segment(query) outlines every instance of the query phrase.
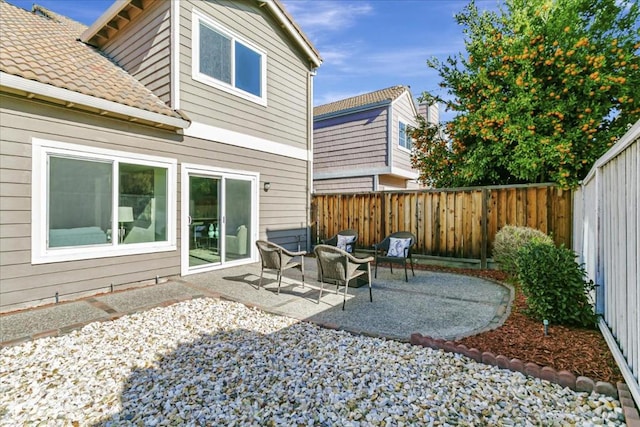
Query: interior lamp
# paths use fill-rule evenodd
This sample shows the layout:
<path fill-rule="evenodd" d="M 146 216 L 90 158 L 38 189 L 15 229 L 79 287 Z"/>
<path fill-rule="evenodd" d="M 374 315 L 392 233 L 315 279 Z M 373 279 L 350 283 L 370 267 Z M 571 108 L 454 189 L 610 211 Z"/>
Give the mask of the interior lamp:
<path fill-rule="evenodd" d="M 119 233 L 119 243 L 122 243 L 124 238 L 125 232 L 124 223 L 128 223 L 133 222 L 133 208 L 126 206 L 118 206 L 118 220 L 120 224 Z"/>

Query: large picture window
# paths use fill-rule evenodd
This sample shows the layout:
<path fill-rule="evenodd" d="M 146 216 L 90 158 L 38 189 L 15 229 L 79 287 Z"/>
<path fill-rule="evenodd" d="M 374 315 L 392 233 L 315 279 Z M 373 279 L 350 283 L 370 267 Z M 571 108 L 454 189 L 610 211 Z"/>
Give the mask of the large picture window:
<path fill-rule="evenodd" d="M 242 41 L 231 32 L 210 19 L 194 11 L 193 16 L 193 78 L 197 80 L 261 104 L 266 105 L 266 55 L 246 41 Z"/>
<path fill-rule="evenodd" d="M 32 236 L 34 263 L 101 257 L 115 255 L 156 251 L 175 247 L 175 239 L 171 230 L 175 221 L 171 212 L 175 211 L 175 202 L 171 192 L 175 185 L 175 161 L 91 148 L 34 139 L 33 238 Z"/>

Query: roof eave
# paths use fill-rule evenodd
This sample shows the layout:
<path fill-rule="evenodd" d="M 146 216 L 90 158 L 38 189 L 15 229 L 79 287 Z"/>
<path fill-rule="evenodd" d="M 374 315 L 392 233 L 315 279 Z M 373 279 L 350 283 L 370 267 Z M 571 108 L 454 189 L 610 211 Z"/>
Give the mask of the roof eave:
<path fill-rule="evenodd" d="M 120 12 L 129 4 L 131 0 L 116 0 L 94 23 L 81 34 L 80 39 L 82 42 L 87 43 L 106 25 Z"/>
<path fill-rule="evenodd" d="M 266 5 L 280 24 L 299 46 L 308 58 L 311 63 L 312 67 L 316 68 L 320 66 L 322 62 L 318 52 L 308 39 L 302 35 L 300 31 L 287 15 L 280 4 L 275 0 L 256 0 L 262 5 Z M 83 32 L 80 38 L 83 42 L 88 43 L 93 38 L 110 22 L 126 7 L 130 4 L 132 0 L 116 0 L 88 29 Z"/>
<path fill-rule="evenodd" d="M 293 22 L 289 19 L 284 11 L 277 1 L 273 0 L 257 0 L 262 4 L 266 4 L 269 9 L 289 35 L 292 37 L 307 56 L 313 67 L 317 68 L 322 64 L 322 60 L 314 47 L 298 30 Z"/>
<path fill-rule="evenodd" d="M 337 117 L 344 116 L 356 113 L 373 109 L 388 106 L 393 102 L 390 100 L 384 100 L 378 102 L 349 108 L 314 116 L 314 121 L 319 121 Z"/>
<path fill-rule="evenodd" d="M 167 116 L 163 114 L 125 105 L 119 103 L 72 91 L 10 74 L 4 72 L 0 72 L 0 86 L 8 88 L 36 96 L 55 99 L 62 101 L 69 106 L 82 106 L 99 111 L 103 114 L 114 114 L 127 117 L 131 121 L 139 121 L 151 123 L 158 127 L 166 127 L 174 129 L 185 129 L 189 127 L 190 122 L 180 118 Z"/>

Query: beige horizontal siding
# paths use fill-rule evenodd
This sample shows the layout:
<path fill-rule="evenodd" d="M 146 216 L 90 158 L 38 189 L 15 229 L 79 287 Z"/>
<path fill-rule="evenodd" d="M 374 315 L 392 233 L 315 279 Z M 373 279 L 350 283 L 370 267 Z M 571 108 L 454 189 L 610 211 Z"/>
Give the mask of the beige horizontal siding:
<path fill-rule="evenodd" d="M 152 91 L 166 103 L 170 102 L 171 89 L 170 80 L 171 30 L 170 9 L 171 1 L 156 1 L 130 24 L 117 34 L 115 38 L 103 47 L 103 51 L 134 77 Z"/>
<path fill-rule="evenodd" d="M 407 125 L 414 127 L 417 125 L 414 114 L 414 111 L 410 103 L 411 102 L 408 95 L 404 95 L 394 102 L 393 107 L 393 133 L 392 146 L 394 150 L 393 159 L 393 167 L 407 171 L 413 172 L 410 159 L 411 155 L 409 151 L 399 147 L 399 122 L 401 121 Z"/>
<path fill-rule="evenodd" d="M 387 108 L 380 108 L 359 114 L 358 120 L 349 120 L 345 118 L 329 119 L 325 121 L 317 121 L 314 125 L 314 173 L 329 172 L 337 169 L 352 168 L 376 168 L 386 166 L 387 158 Z"/>
<path fill-rule="evenodd" d="M 332 179 L 318 180 L 314 180 L 314 193 L 338 193 L 361 192 L 374 191 L 374 176 L 362 176 L 360 177 L 355 177 Z"/>
<path fill-rule="evenodd" d="M 180 66 L 181 108 L 195 121 L 306 149 L 307 129 L 307 90 L 308 62 L 301 57 L 297 49 L 280 28 L 274 25 L 265 8 L 259 8 L 254 1 L 237 1 L 230 8 L 228 2 L 214 0 L 206 2 L 198 1 L 181 1 L 180 32 Z M 194 8 L 210 17 L 215 21 L 245 40 L 265 51 L 267 55 L 267 96 L 268 108 L 192 79 L 191 47 L 192 43 L 192 12 Z"/>
<path fill-rule="evenodd" d="M 118 286 L 170 275 L 180 274 L 180 193 L 177 198 L 178 222 L 177 236 L 178 250 L 158 253 L 31 265 L 31 141 L 33 137 L 79 145 L 173 158 L 178 160 L 178 192 L 180 188 L 180 167 L 185 162 L 220 168 L 248 171 L 260 174 L 259 210 L 260 236 L 279 235 L 293 247 L 292 237 L 307 225 L 308 200 L 307 195 L 307 162 L 233 146 L 218 142 L 187 137 L 153 128 L 11 96 L 0 96 L 0 135 L 2 146 L 0 205 L 0 311 L 10 306 L 48 301 L 58 292 L 62 299 L 111 285 Z M 271 182 L 271 189 L 268 193 L 260 190 L 263 181 Z"/>

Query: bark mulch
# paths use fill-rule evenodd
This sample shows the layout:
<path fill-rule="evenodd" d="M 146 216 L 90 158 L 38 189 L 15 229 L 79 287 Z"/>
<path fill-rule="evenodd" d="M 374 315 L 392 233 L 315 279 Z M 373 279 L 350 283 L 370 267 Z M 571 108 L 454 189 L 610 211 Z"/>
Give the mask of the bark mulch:
<path fill-rule="evenodd" d="M 524 363 L 533 362 L 541 366 L 548 366 L 558 370 L 568 370 L 578 376 L 586 376 L 595 381 L 605 381 L 614 384 L 624 380 L 604 339 L 599 330 L 552 325 L 548 326 L 548 335 L 544 336 L 544 327 L 542 323 L 526 316 L 523 312 L 526 308 L 526 299 L 516 285 L 516 295 L 509 317 L 502 326 L 497 329 L 459 340 L 455 344 L 463 344 L 470 348 L 476 348 L 482 352 L 487 351 L 510 358 L 520 359 Z M 492 270 L 463 269 L 421 265 L 420 268 L 425 269 L 471 275 L 506 282 L 508 278 L 504 272 Z"/>

